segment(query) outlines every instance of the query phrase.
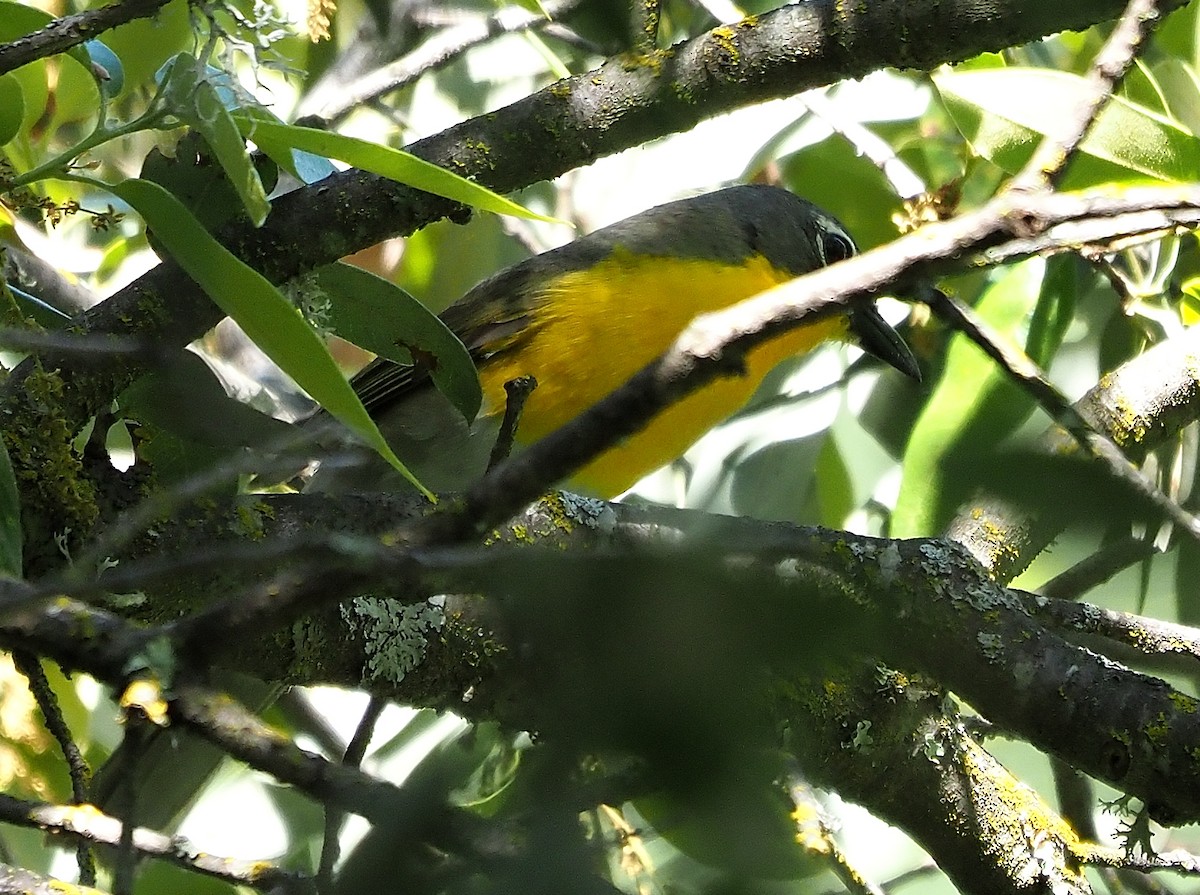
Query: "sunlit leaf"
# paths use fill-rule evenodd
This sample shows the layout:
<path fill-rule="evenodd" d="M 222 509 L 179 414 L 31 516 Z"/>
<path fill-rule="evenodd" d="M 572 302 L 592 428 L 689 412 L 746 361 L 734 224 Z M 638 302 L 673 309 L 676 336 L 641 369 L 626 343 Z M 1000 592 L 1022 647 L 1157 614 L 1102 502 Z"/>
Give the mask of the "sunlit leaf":
<path fill-rule="evenodd" d="M 290 174 L 306 184 L 314 183 L 325 178 L 337 170 L 327 157 L 268 141 L 264 144 L 256 143 L 261 152 Z M 227 91 L 218 91 L 230 112 L 236 114 L 235 120 L 242 131 L 246 133 L 246 122 L 251 120 L 263 123 L 284 126 L 284 122 L 263 106 L 256 104 L 243 104 L 234 102 L 234 98 L 227 95 Z"/>
<path fill-rule="evenodd" d="M 491 212 L 553 222 L 554 218 L 538 214 L 479 185 L 404 151 L 352 137 L 311 128 L 272 123 L 258 117 L 239 112 L 234 117 L 243 134 L 277 160 L 286 150 L 299 149 L 325 157 L 337 159 L 359 168 L 434 194 Z"/>
<path fill-rule="evenodd" d="M 1036 145 L 1047 135 L 1060 135 L 1089 93 L 1085 79 L 1064 72 L 1030 69 L 1009 68 L 989 70 L 940 72 L 933 79 L 956 123 L 976 151 L 1010 173 L 1018 172 L 1031 156 Z M 1176 123 L 1155 112 L 1120 97 L 1112 97 L 1082 145 L 1080 157 L 1073 161 L 1067 183 L 1072 186 L 1127 180 L 1131 175 L 1169 181 L 1188 182 L 1200 179 L 1200 142 Z"/>
<path fill-rule="evenodd" d="M 1167 58 L 1156 64 L 1154 68 L 1158 81 L 1162 87 L 1171 115 L 1190 131 L 1193 136 L 1200 137 L 1200 76 L 1192 66 L 1182 60 L 1171 57 Z"/>

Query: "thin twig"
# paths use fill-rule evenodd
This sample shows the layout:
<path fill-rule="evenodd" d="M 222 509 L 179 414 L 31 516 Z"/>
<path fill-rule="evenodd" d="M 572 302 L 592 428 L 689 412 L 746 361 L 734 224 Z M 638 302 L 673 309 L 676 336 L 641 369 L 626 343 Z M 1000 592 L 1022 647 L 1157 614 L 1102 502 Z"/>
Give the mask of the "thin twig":
<path fill-rule="evenodd" d="M 255 714 L 221 693 L 192 685 L 182 685 L 171 703 L 172 718 L 192 730 L 231 756 L 274 777 L 277 781 L 294 786 L 320 802 L 354 812 L 375 823 L 386 823 L 406 802 L 405 795 L 399 787 L 387 781 L 376 779 L 355 768 L 331 761 L 301 749 L 287 737 L 270 728 Z"/>
<path fill-rule="evenodd" d="M 95 334 L 79 334 L 57 331 L 41 331 L 4 326 L 0 331 L 0 346 L 7 349 L 34 353 L 43 352 L 84 357 L 89 356 L 138 356 L 148 360 L 161 359 L 161 354 L 152 343 L 134 336 Z"/>
<path fill-rule="evenodd" d="M 0 894 L 5 895 L 63 895 L 67 893 L 74 895 L 110 895 L 102 890 L 80 885 L 76 886 L 53 877 L 41 875 L 20 867 L 13 866 L 9 863 L 0 863 Z M 11 861 L 6 855 L 3 860 Z"/>
<path fill-rule="evenodd" d="M 1157 552 L 1152 540 L 1127 537 L 1114 543 L 1107 544 L 1081 561 L 1049 580 L 1037 590 L 1048 599 L 1072 601 L 1080 599 L 1087 592 L 1105 582 L 1121 571 L 1133 564 L 1149 558 Z"/>
<path fill-rule="evenodd" d="M 42 714 L 47 729 L 58 743 L 67 763 L 72 789 L 72 799 L 76 805 L 90 804 L 90 789 L 91 769 L 79 748 L 61 711 L 61 707 L 37 656 L 24 650 L 12 650 L 12 656 L 15 668 L 25 677 Z M 86 843 L 81 841 L 77 843 L 76 854 L 81 884 L 90 886 L 96 883 L 96 868 L 94 856 Z"/>
<path fill-rule="evenodd" d="M 465 22 L 449 28 L 395 61 L 376 69 L 333 91 L 321 91 L 329 98 L 313 111 L 310 101 L 301 105 L 300 116 L 314 115 L 330 123 L 336 123 L 360 106 L 407 86 L 429 72 L 442 68 L 470 49 L 498 35 L 525 30 L 549 24 L 549 18 L 514 7 L 500 10 L 485 18 Z M 568 13 L 582 0 L 551 0 L 544 5 L 552 19 Z"/>
<path fill-rule="evenodd" d="M 1120 611 L 1100 608 L 1094 605 L 1048 599 L 1018 591 L 1013 591 L 1021 600 L 1027 612 L 1044 622 L 1048 628 L 1064 633 L 1099 637 L 1110 643 L 1130 648 L 1136 655 L 1171 663 L 1176 670 L 1194 674 L 1200 663 L 1200 633 L 1196 628 Z"/>
<path fill-rule="evenodd" d="M 514 445 L 517 431 L 526 401 L 537 387 L 537 379 L 532 376 L 521 376 L 505 383 L 506 403 L 502 422 L 488 461 L 487 469 L 491 469 L 510 456 Z"/>
<path fill-rule="evenodd" d="M 339 835 L 347 812 L 335 806 L 327 805 L 320 861 L 317 876 L 317 888 L 320 893 L 332 893 L 333 872 L 340 855 Z M 342 764 L 357 769 L 361 764 L 379 719 L 389 700 L 376 696 L 372 696 L 343 755 Z"/>
<path fill-rule="evenodd" d="M 959 301 L 936 290 L 925 291 L 928 303 L 939 317 L 969 338 L 1001 367 L 1052 419 L 1066 430 L 1086 455 L 1103 463 L 1114 479 L 1130 486 L 1166 518 L 1177 524 L 1200 544 L 1200 521 L 1167 495 L 1106 436 L 1097 431 L 1048 380 L 1034 362 L 1017 348 L 1009 346 L 995 336 L 987 325 L 969 308 Z"/>

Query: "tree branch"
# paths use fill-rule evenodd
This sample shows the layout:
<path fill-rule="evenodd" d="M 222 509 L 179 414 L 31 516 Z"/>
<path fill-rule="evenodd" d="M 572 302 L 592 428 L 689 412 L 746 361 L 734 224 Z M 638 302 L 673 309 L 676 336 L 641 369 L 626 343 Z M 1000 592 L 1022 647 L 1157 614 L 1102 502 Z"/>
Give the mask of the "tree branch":
<path fill-rule="evenodd" d="M 246 861 L 204 853 L 194 848 L 185 839 L 165 835 L 152 830 L 139 828 L 133 831 L 133 847 L 140 856 L 153 857 L 235 885 L 243 885 L 270 892 L 295 893 L 311 890 L 311 881 L 261 860 Z M 67 838 L 94 845 L 118 846 L 121 840 L 123 824 L 119 819 L 102 814 L 95 807 L 75 805 L 64 806 L 22 800 L 6 794 L 0 794 L 0 820 L 10 824 L 43 830 L 59 838 Z"/>
<path fill-rule="evenodd" d="M 725 26 L 632 65 L 625 59 L 614 60 L 589 73 L 562 81 L 496 112 L 475 118 L 407 147 L 412 153 L 505 193 L 660 136 L 690 128 L 700 121 L 766 99 L 789 95 L 845 77 L 859 77 L 887 65 L 922 68 L 1033 39 L 1067 28 L 1081 28 L 1117 15 L 1123 4 L 1109 0 L 1035 4 L 1013 0 L 989 4 L 985 15 L 972 3 L 948 7 L 938 2 L 868 4 L 851 9 L 830 0 L 817 0 L 780 9 L 734 26 Z M 223 244 L 275 282 L 281 282 L 388 238 L 404 234 L 457 211 L 453 204 L 353 169 L 277 199 L 267 223 L 257 230 L 245 223 L 229 226 L 220 233 Z M 89 332 L 137 333 L 159 344 L 182 346 L 200 336 L 221 318 L 216 308 L 176 265 L 167 261 L 84 316 Z M 109 364 L 92 369 L 68 385 L 68 424 L 81 426 L 102 399 L 107 401 L 147 369 L 140 364 Z M 28 373 L 25 367 L 0 392 L 8 404 Z"/>
<path fill-rule="evenodd" d="M 0 75 L 42 58 L 64 52 L 87 41 L 104 32 L 133 20 L 151 16 L 172 0 L 122 0 L 106 6 L 59 18 L 38 31 L 5 44 L 0 44 Z"/>

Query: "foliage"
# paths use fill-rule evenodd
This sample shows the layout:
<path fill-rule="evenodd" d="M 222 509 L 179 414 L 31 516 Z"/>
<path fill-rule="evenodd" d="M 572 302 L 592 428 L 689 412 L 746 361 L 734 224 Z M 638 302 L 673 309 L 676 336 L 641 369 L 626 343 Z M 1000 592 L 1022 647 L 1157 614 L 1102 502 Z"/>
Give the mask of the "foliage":
<path fill-rule="evenodd" d="M 98 487 L 95 531 L 56 531 L 55 561 L 30 566 L 31 478 L 69 474 L 29 468 L 31 430 L 5 424 L 0 449 L 0 578 L 77 587 L 94 609 L 156 627 L 154 664 L 187 679 L 274 668 L 290 683 L 338 682 L 262 710 L 284 737 L 340 761 L 362 707 L 353 676 L 379 697 L 406 696 L 413 707 L 386 711 L 363 767 L 398 784 L 404 799 L 364 839 L 357 820 L 347 825 L 338 891 L 821 892 L 846 875 L 843 856 L 904 892 L 947 891 L 916 843 L 953 866 L 945 845 L 918 829 L 890 830 L 804 778 L 836 779 L 842 764 L 893 748 L 930 766 L 946 759 L 950 734 L 926 728 L 918 742 L 888 743 L 890 721 L 865 716 L 867 699 L 965 727 L 973 707 L 910 669 L 861 661 L 931 632 L 894 629 L 812 556 L 796 561 L 758 529 L 754 546 L 717 542 L 680 554 L 578 548 L 575 528 L 612 526 L 611 507 L 571 502 L 550 528 L 568 539 L 565 552 L 416 553 L 412 568 L 370 566 L 397 539 L 324 528 L 316 516 L 299 528 L 320 533 L 289 558 L 296 577 L 349 588 L 373 569 L 381 598 L 318 607 L 319 595 L 272 630 L 239 631 L 215 663 L 185 621 L 254 606 L 283 578 L 238 579 L 171 526 L 259 544 L 310 447 L 289 423 L 311 411 L 308 396 L 411 479 L 344 375 L 373 353 L 422 366 L 465 418 L 479 409 L 480 390 L 468 350 L 434 315 L 471 285 L 528 253 L 570 238 L 561 216 L 584 230 L 727 180 L 773 180 L 829 209 L 868 250 L 932 221 L 985 206 L 1087 96 L 1087 71 L 1111 26 L 1069 33 L 925 72 L 893 70 L 740 111 L 549 182 L 531 171 L 519 204 L 399 146 L 520 98 L 613 57 L 630 72 L 655 65 L 652 46 L 632 45 L 627 12 L 597 0 L 549 8 L 557 28 L 523 28 L 423 65 L 401 88 L 320 119 L 375 69 L 440 36 L 443 7 L 423 2 L 320 7 L 331 38 L 314 42 L 265 1 L 171 2 L 153 17 L 134 21 L 0 76 L 0 247 L 7 249 L 3 361 L 22 398 L 65 425 L 71 411 L 24 382 L 89 382 L 91 354 L 112 349 L 44 280 L 23 276 L 20 258 L 40 257 L 99 297 L 137 295 L 130 362 L 148 369 L 94 405 L 71 439 L 71 456 Z M 625 497 L 627 507 L 672 506 L 897 539 L 940 534 L 981 489 L 1022 502 L 1027 515 L 1060 519 L 1066 532 L 1017 581 L 1027 589 L 1132 542 L 1140 549 L 1085 592 L 1093 606 L 1195 624 L 1197 542 L 1100 478 L 1060 478 L 1081 493 L 1063 495 L 1028 446 L 1051 422 L 1034 399 L 963 334 L 916 306 L 902 330 L 922 363 L 924 384 L 902 381 L 850 347 L 832 345 L 777 368 L 747 407 Z M 941 283 L 1071 396 L 1196 321 L 1200 255 L 1193 233 L 1163 233 L 993 266 L 970 254 Z M 1124 195 L 1140 186 L 1200 182 L 1200 32 L 1195 5 L 1170 13 L 1068 166 L 1062 189 Z M 313 875 L 331 856 L 325 818 L 294 790 L 226 769 L 208 783 L 215 757 L 194 774 L 172 739 L 157 771 L 109 761 L 92 801 L 119 814 L 125 777 L 141 788 L 140 824 L 181 827 L 202 848 Z M 399 200 L 352 208 L 326 231 L 294 234 L 300 252 L 285 279 L 255 265 L 239 240 L 277 218 L 280 198 L 297 189 L 342 189 L 330 175 L 348 165 L 476 209 L 468 224 L 439 221 L 330 264 L 354 219 L 400 214 Z M 6 793 L 64 804 L 75 799 L 13 669 L 0 685 Z M 181 269 L 230 320 L 191 346 L 136 343 L 140 324 L 175 314 L 180 297 L 132 288 L 157 257 Z M 75 741 L 95 768 L 118 753 L 118 677 L 49 677 Z M 384 632 L 392 650 L 429 669 L 415 682 L 357 669 L 334 645 L 359 648 L 368 635 L 342 632 L 352 608 L 362 616 L 421 615 L 421 634 Z M 1116 821 L 1089 806 L 1076 818 L 1042 750 L 989 740 L 988 749 L 1075 824 Z M 1138 461 L 1170 499 L 1186 504 L 1197 469 L 1194 425 Z M 70 876 L 66 855 L 18 824 L 3 833 L 5 860 L 43 875 Z M 421 573 L 429 594 L 476 576 L 490 608 L 453 596 L 393 613 L 388 581 Z M 233 889 L 233 879 L 159 864 L 137 875 L 138 891 Z M 662 3 L 659 47 L 711 29 L 715 7 Z M 847 781 L 846 797 L 876 791 L 875 814 L 893 821 L 910 771 L 895 767 L 890 778 Z M 54 20 L 33 6 L 0 0 L 0 42 L 14 41 Z M 108 583 L 165 558 L 179 560 L 171 595 Z M 1126 826 L 1129 851 L 1198 846 L 1190 833 L 1151 838 L 1149 808 Z M 798 719 L 835 719 L 845 737 L 817 768 L 802 766 L 816 737 Z M 513 653 L 533 669 L 495 697 L 475 684 L 514 669 Z M 130 886 L 119 859 L 101 851 L 101 887 Z M 212 522 L 217 499 L 242 494 L 238 515 Z M 506 151 L 500 142 L 462 147 L 464 159 Z M 350 571 L 326 581 L 319 564 L 334 555 Z M 496 11 L 476 2 L 463 15 L 499 21 Z M 45 379 L 19 379 L 43 352 Z M 888 577 L 888 552 L 863 574 Z M 5 627 L 5 647 L 36 650 Z M 579 108 L 601 128 L 606 110 Z M 274 808 L 276 842 L 261 831 Z M 779 581 L 802 583 L 780 599 Z"/>

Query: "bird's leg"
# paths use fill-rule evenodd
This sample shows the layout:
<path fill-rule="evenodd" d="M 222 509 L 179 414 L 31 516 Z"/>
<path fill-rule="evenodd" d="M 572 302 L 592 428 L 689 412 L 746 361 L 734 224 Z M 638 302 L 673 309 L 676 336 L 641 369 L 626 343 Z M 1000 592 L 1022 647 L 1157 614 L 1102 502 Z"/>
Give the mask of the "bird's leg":
<path fill-rule="evenodd" d="M 506 382 L 504 386 L 506 393 L 506 403 L 504 415 L 497 438 L 490 455 L 487 469 L 489 471 L 509 456 L 512 450 L 517 430 L 526 400 L 537 387 L 537 379 L 529 374 Z"/>

